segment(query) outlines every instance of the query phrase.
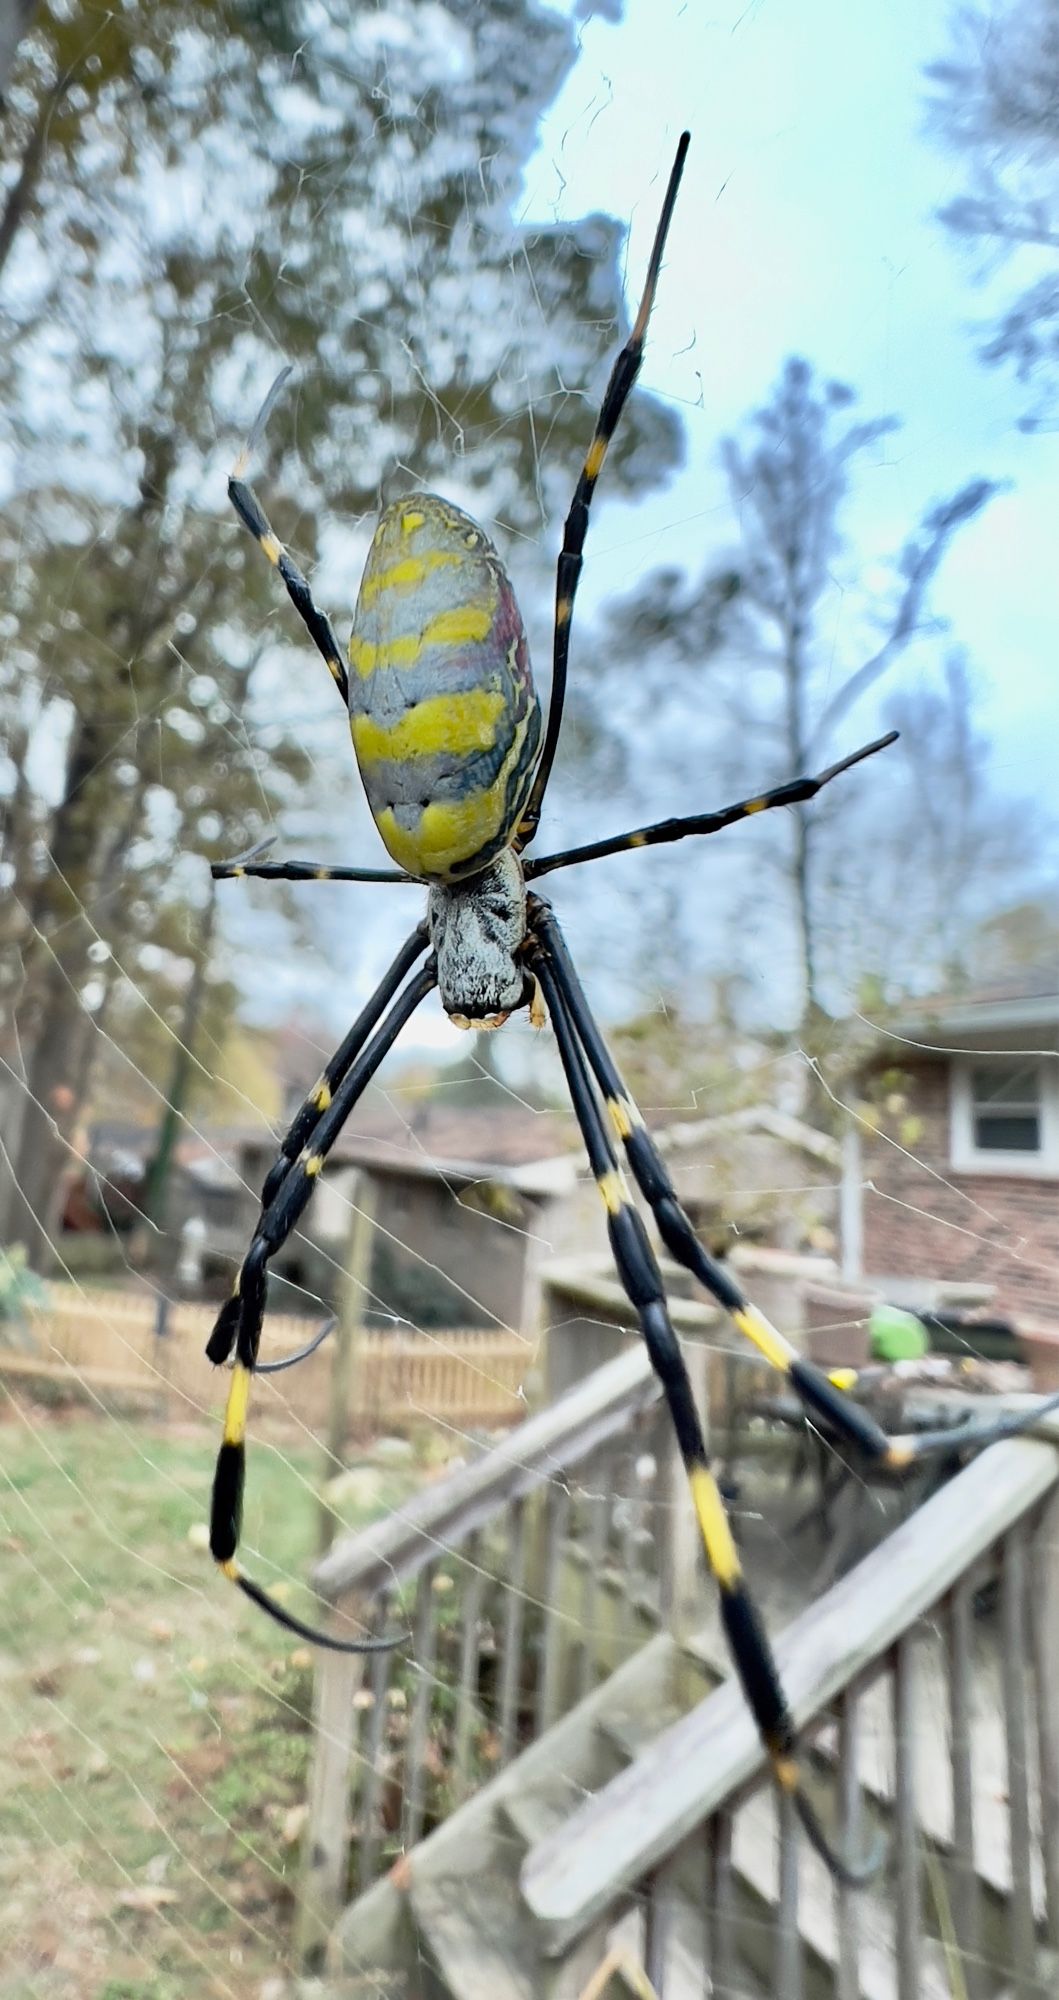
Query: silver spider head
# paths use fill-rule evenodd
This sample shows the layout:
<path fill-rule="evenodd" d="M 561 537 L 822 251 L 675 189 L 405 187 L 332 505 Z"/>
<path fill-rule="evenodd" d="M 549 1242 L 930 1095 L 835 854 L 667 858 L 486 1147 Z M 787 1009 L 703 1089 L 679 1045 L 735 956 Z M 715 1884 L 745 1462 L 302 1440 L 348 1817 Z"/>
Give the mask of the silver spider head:
<path fill-rule="evenodd" d="M 458 1027 L 498 1028 L 523 1001 L 527 978 L 517 956 L 526 934 L 526 893 L 521 865 L 511 849 L 505 849 L 483 872 L 464 884 L 432 884 L 429 891 L 428 918 L 432 945 L 437 957 L 439 994 L 445 1011 Z"/>

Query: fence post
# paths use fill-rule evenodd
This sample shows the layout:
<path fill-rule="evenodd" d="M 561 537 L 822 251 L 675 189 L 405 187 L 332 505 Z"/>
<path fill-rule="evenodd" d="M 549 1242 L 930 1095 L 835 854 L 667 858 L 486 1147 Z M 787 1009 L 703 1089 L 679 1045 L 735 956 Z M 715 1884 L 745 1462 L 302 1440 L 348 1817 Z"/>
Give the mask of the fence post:
<path fill-rule="evenodd" d="M 321 1651 L 315 1661 L 310 1783 L 303 1863 L 295 1925 L 295 1963 L 305 1971 L 317 1970 L 328 1937 L 346 1900 L 349 1858 L 349 1804 L 352 1760 L 359 1717 L 354 1701 L 364 1675 L 364 1657 Z"/>
<path fill-rule="evenodd" d="M 844 1283 L 859 1283 L 863 1276 L 863 1223 L 864 1177 L 860 1129 L 852 1120 L 843 1131 L 839 1205 L 840 1215 L 840 1274 Z"/>
<path fill-rule="evenodd" d="M 151 1349 L 151 1361 L 156 1373 L 158 1387 L 154 1403 L 153 1414 L 156 1421 L 167 1421 L 171 1413 L 172 1331 L 170 1323 L 172 1301 L 161 1286 L 156 1294 Z"/>
<path fill-rule="evenodd" d="M 318 1534 L 318 1554 L 326 1554 L 333 1536 L 333 1518 L 326 1499 L 326 1486 L 344 1466 L 351 1403 L 363 1374 L 362 1359 L 365 1298 L 369 1288 L 377 1195 L 376 1178 L 363 1167 L 358 1173 L 353 1198 L 353 1217 L 344 1271 L 339 1283 L 338 1322 L 333 1338 L 331 1376 Z"/>
<path fill-rule="evenodd" d="M 1041 1798 L 1041 1838 L 1046 1898 L 1046 1928 L 1049 1944 L 1059 1948 L 1059 1679 L 1055 1670 L 1059 1653 L 1059 1486 L 1054 1486 L 1044 1504 L 1034 1539 L 1034 1585 L 1031 1596 Z"/>

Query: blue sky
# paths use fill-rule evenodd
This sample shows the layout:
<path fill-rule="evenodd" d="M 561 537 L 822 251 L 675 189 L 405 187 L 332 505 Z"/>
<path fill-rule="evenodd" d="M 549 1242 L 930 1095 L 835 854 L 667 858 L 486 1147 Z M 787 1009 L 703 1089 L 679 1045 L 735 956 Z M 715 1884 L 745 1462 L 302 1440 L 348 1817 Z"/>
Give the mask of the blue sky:
<path fill-rule="evenodd" d="M 1008 265 L 979 285 L 974 258 L 935 221 L 936 210 L 966 185 L 964 163 L 927 137 L 925 65 L 947 52 L 949 8 L 935 0 L 891 0 L 882 8 L 851 7 L 842 0 L 761 0 L 721 7 L 631 0 L 621 25 L 593 19 L 582 30 L 580 58 L 550 115 L 526 186 L 525 215 L 543 219 L 601 208 L 632 219 L 628 290 L 638 285 L 675 137 L 685 123 L 694 137 L 642 379 L 683 411 L 688 435 L 688 468 L 643 506 L 602 509 L 584 588 L 586 605 L 623 590 L 663 557 L 696 567 L 725 537 L 730 515 L 717 461 L 717 440 L 764 396 L 785 355 L 795 350 L 857 390 L 865 416 L 896 412 L 905 423 L 861 475 L 853 519 L 860 560 L 894 551 L 929 501 L 980 472 L 1014 483 L 957 542 L 933 599 L 971 650 L 982 675 L 982 717 L 996 743 L 996 777 L 1012 790 L 1050 795 L 1054 758 L 1055 496 L 1059 483 L 1059 436 L 1022 436 L 1015 426 L 1029 399 L 1008 371 L 988 370 L 976 359 L 976 327 L 1013 288 L 1021 266 Z"/>
<path fill-rule="evenodd" d="M 884 8 L 851 7 L 846 0 L 762 0 L 709 7 L 696 0 L 629 0 L 619 24 L 600 16 L 581 26 L 580 56 L 542 125 L 518 220 L 546 223 L 603 211 L 629 222 L 627 294 L 634 308 L 677 136 L 687 124 L 693 139 L 650 333 L 642 382 L 683 416 L 688 463 L 668 485 L 637 504 L 610 502 L 601 483 L 582 588 L 581 616 L 630 590 L 663 560 L 697 572 L 733 540 L 734 525 L 717 446 L 766 396 L 786 356 L 795 351 L 856 390 L 862 417 L 896 414 L 904 426 L 858 462 L 848 556 L 849 576 L 885 592 L 893 557 L 930 504 L 981 473 L 1011 484 L 955 542 L 932 593 L 931 605 L 970 652 L 976 671 L 979 721 L 993 741 L 996 783 L 1051 812 L 1055 737 L 1055 494 L 1059 486 L 1059 432 L 1025 436 L 1017 427 L 1030 398 L 1008 370 L 986 369 L 976 357 L 985 323 L 1032 271 L 1027 255 L 990 273 L 936 221 L 937 210 L 967 186 L 966 164 L 928 136 L 925 67 L 948 51 L 950 7 L 941 0 L 888 0 Z M 855 594 L 839 601 L 834 634 L 835 672 L 847 673 L 872 649 Z M 942 647 L 912 648 L 886 686 L 938 677 Z M 416 1022 L 415 1042 L 457 1046 L 437 1007 Z M 379 972 L 391 929 L 373 914 L 374 949 L 356 979 Z M 873 733 L 871 710 L 851 715 L 835 752 Z M 556 846 L 564 839 L 561 810 L 551 826 Z M 534 633 L 536 659 L 544 664 L 543 634 Z"/>

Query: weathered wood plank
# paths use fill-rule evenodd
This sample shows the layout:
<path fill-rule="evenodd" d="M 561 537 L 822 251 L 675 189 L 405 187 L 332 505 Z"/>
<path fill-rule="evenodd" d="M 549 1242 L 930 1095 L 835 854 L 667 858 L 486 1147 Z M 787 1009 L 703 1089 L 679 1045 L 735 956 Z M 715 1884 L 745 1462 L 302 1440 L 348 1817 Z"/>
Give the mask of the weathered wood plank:
<path fill-rule="evenodd" d="M 412 1904 L 426 1955 L 434 1961 L 445 1982 L 447 1992 L 464 2000 L 534 2000 L 541 1990 L 536 1976 L 534 1943 L 510 1879 L 499 1872 L 423 1882 L 413 1876 Z"/>
<path fill-rule="evenodd" d="M 609 1470 L 609 1455 L 604 1452 L 596 1455 L 592 1462 L 589 1476 L 594 1485 L 598 1481 L 601 1490 L 589 1492 L 587 1502 L 589 1525 L 587 1539 L 587 1555 L 581 1591 L 578 1680 L 581 1699 L 588 1695 L 596 1684 L 596 1661 L 599 1648 L 596 1627 L 599 1583 L 606 1550 L 608 1503 L 605 1491 Z"/>
<path fill-rule="evenodd" d="M 735 1960 L 733 1922 L 732 1821 L 730 1814 L 721 1810 L 707 1824 L 709 1886 L 707 1948 L 706 1956 L 712 1992 L 722 1996 L 734 1987 Z"/>
<path fill-rule="evenodd" d="M 894 1648 L 892 1680 L 895 1776 L 894 1844 L 895 1854 L 894 1938 L 899 2000 L 921 2000 L 920 1951 L 922 1922 L 916 1791 L 916 1636 L 911 1628 L 902 1634 Z"/>
<path fill-rule="evenodd" d="M 955 1585 L 946 1606 L 946 1654 L 949 1686 L 950 1748 L 953 1819 L 952 1851 L 948 1874 L 952 1918 L 968 2000 L 977 2000 L 981 1990 L 981 1900 L 979 1879 L 975 1864 L 975 1823 L 972 1751 L 973 1685 L 973 1603 L 975 1579 L 973 1570 Z"/>
<path fill-rule="evenodd" d="M 1058 1469 L 1053 1445 L 1023 1437 L 997 1444 L 977 1458 L 868 1558 L 790 1626 L 775 1651 L 794 1716 L 802 1725 L 828 1706 L 849 1683 L 863 1675 L 922 1613 L 933 1605 L 978 1556 L 1054 1485 Z M 550 1949 L 557 1950 L 654 1868 L 668 1852 L 738 1788 L 763 1771 L 764 1755 L 738 1686 L 728 1683 L 668 1730 L 639 1759 L 527 1857 L 522 1874 L 523 1894 L 550 1931 Z"/>
<path fill-rule="evenodd" d="M 862 1799 L 858 1773 L 859 1728 L 857 1692 L 851 1688 L 844 1692 L 839 1705 L 838 1749 L 841 1827 L 843 1844 L 848 1852 L 860 1852 L 862 1841 Z M 860 2000 L 859 1957 L 860 1922 L 857 1891 L 839 1880 L 835 1885 L 838 1962 L 836 1976 L 836 2000 Z"/>
<path fill-rule="evenodd" d="M 787 1794 L 779 1799 L 778 1821 L 779 1841 L 779 1890 L 776 1927 L 775 1988 L 779 2000 L 802 2000 L 802 1945 L 799 1927 L 799 1829 L 793 1802 Z"/>
<path fill-rule="evenodd" d="M 636 1642 L 637 1618 L 634 1600 L 636 1584 L 634 1568 L 637 1519 L 635 1464 L 635 1449 L 631 1438 L 626 1438 L 616 1461 L 616 1485 L 612 1494 L 612 1520 L 615 1566 L 619 1587 L 615 1611 L 618 1642 L 623 1652 L 631 1652 Z"/>
<path fill-rule="evenodd" d="M 1018 2000 L 1027 2000 L 1037 1990 L 1034 1978 L 1036 1947 L 1033 1901 L 1029 1787 L 1026 1670 L 1028 1632 L 1026 1610 L 1027 1551 L 1024 1524 L 1018 1523 L 1008 1534 L 1000 1550 L 1000 1627 L 1001 1667 L 1007 1759 L 1007 1783 L 1012 1883 L 1009 1911 L 1011 1958 Z"/>
<path fill-rule="evenodd" d="M 332 1604 L 351 1592 L 371 1596 L 390 1582 L 408 1580 L 441 1548 L 453 1549 L 498 1512 L 501 1506 L 546 1484 L 555 1476 L 557 1463 L 567 1472 L 590 1456 L 604 1441 L 626 1429 L 636 1413 L 656 1401 L 660 1392 L 644 1348 L 637 1344 L 475 1460 L 432 1487 L 428 1487 L 387 1516 L 335 1544 L 313 1571 L 313 1585 Z"/>
<path fill-rule="evenodd" d="M 453 1792 L 456 1803 L 465 1798 L 469 1788 L 470 1752 L 473 1731 L 478 1712 L 478 1683 L 481 1609 L 485 1577 L 481 1559 L 481 1534 L 476 1530 L 469 1537 L 462 1551 L 463 1564 L 461 1588 L 461 1648 L 453 1759 Z"/>
<path fill-rule="evenodd" d="M 437 1627 L 437 1605 L 434 1591 L 437 1563 L 431 1563 L 419 1573 L 413 1636 L 413 1655 L 416 1677 L 408 1735 L 406 1741 L 403 1823 L 403 1836 L 406 1850 L 416 1845 L 422 1830 L 425 1787 L 425 1759 L 428 1740 L 430 1709 L 435 1683 L 434 1667 Z"/>
<path fill-rule="evenodd" d="M 561 1481 L 554 1481 L 547 1489 L 545 1508 L 545 1554 L 542 1593 L 545 1615 L 536 1709 L 536 1732 L 539 1737 L 550 1727 L 558 1714 L 566 1621 L 560 1602 L 559 1581 L 563 1542 L 569 1511 L 569 1488 Z"/>
<path fill-rule="evenodd" d="M 524 1614 L 527 1541 L 525 1498 L 519 1497 L 509 1507 L 505 1605 L 499 1729 L 501 1767 L 509 1762 L 514 1750 L 521 1689 L 522 1646 L 521 1641 Z"/>
<path fill-rule="evenodd" d="M 683 2000 L 692 2000 L 692 1989 L 687 1981 L 690 1973 L 699 1989 L 693 2000 L 700 2000 L 706 1978 L 703 1970 L 701 1986 L 696 1975 L 703 1964 L 702 1905 L 689 1903 L 685 1885 L 689 1876 L 694 1880 L 694 1855 L 702 1856 L 701 1842 L 697 1837 L 673 1854 L 651 1878 L 646 1887 L 643 1915 L 643 1985 L 634 1989 L 654 1996 L 654 2000 L 665 2000 L 671 1994 Z"/>
<path fill-rule="evenodd" d="M 314 1682 L 312 1750 L 304 1867 L 299 1890 L 295 1945 L 295 1962 L 302 1966 L 322 1947 L 344 1901 L 348 1866 L 350 1770 L 360 1713 L 353 1701 L 365 1675 L 366 1657 L 328 1651 L 319 1658 Z"/>
<path fill-rule="evenodd" d="M 1034 1536 L 1031 1604 L 1040 1777 L 1041 1839 L 1045 1886 L 1047 1937 L 1052 1947 L 1059 1947 L 1059 1667 L 1059 1488 L 1046 1501 Z"/>
<path fill-rule="evenodd" d="M 373 1880 L 380 1833 L 380 1805 L 382 1789 L 382 1758 L 385 1739 L 388 1690 L 394 1655 L 386 1651 L 371 1656 L 370 1673 L 371 1706 L 369 1713 L 365 1762 L 359 1796 L 361 1826 L 358 1854 L 358 1886 L 362 1892 Z M 377 1608 L 377 1630 L 384 1631 L 393 1595 L 388 1590 L 379 1597 Z"/>

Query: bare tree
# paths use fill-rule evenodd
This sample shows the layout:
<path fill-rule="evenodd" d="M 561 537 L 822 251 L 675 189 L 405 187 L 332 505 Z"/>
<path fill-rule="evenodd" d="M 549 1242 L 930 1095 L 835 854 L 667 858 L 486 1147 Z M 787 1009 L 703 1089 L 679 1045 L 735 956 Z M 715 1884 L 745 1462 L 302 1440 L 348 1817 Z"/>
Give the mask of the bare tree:
<path fill-rule="evenodd" d="M 1025 420 L 1025 428 L 1037 427 L 1053 401 L 1059 378 L 1059 0 L 995 0 L 993 5 L 962 7 L 953 18 L 950 54 L 927 68 L 932 87 L 931 118 L 936 135 L 967 159 L 970 186 L 941 211 L 941 219 L 952 232 L 995 259 L 1011 258 L 1023 281 L 981 351 L 987 362 L 1013 362 L 1021 379 L 1037 378 L 1040 400 L 1036 413 Z"/>
<path fill-rule="evenodd" d="M 975 720 L 974 676 L 964 652 L 954 647 L 946 655 L 941 686 L 923 685 L 896 692 L 886 704 L 885 720 L 902 733 L 890 760 L 889 781 L 883 801 L 867 798 L 847 809 L 844 840 L 827 845 L 816 886 L 827 913 L 828 968 L 847 987 L 867 970 L 877 1002 L 898 1001 L 905 993 L 954 988 L 1012 961 L 998 934 L 990 944 L 989 924 L 1020 890 L 1031 892 L 1042 867 L 1047 868 L 1047 829 L 1022 800 L 998 797 L 990 777 L 991 743 Z"/>
<path fill-rule="evenodd" d="M 780 768 L 798 774 L 825 760 L 837 726 L 886 674 L 922 627 L 929 588 L 955 531 L 980 511 L 996 488 L 977 478 L 928 511 L 897 560 L 898 592 L 879 643 L 863 663 L 839 678 L 823 707 L 819 706 L 823 611 L 832 589 L 832 569 L 841 547 L 840 512 L 848 493 L 850 466 L 859 455 L 897 427 L 890 417 L 836 427 L 839 415 L 854 399 L 845 386 L 825 381 L 818 389 L 808 362 L 789 359 L 771 400 L 754 414 L 751 442 L 725 441 L 724 458 L 733 499 L 739 510 L 743 539 L 739 604 L 758 656 L 780 679 L 780 700 L 769 704 L 764 733 L 781 747 Z M 821 915 L 814 892 L 819 840 L 835 805 L 825 801 L 819 810 L 798 807 L 793 814 L 788 858 L 807 1016 L 823 1011 L 818 943 Z"/>
<path fill-rule="evenodd" d="M 843 562 L 843 515 L 857 462 L 897 427 L 893 417 L 863 420 L 848 417 L 854 394 L 842 384 L 817 380 L 805 359 L 791 358 L 769 399 L 752 414 L 742 436 L 726 440 L 722 454 L 741 536 L 736 547 L 692 584 L 672 571 L 650 578 L 635 599 L 622 606 L 609 625 L 607 658 L 632 665 L 639 700 L 653 703 L 656 741 L 661 738 L 665 706 L 676 696 L 685 751 L 690 740 L 688 678 L 693 674 L 696 712 L 720 720 L 707 753 L 710 767 L 726 772 L 726 790 L 771 784 L 826 764 L 840 748 L 839 730 L 860 707 L 869 710 L 859 729 L 871 734 L 878 714 L 867 702 L 912 642 L 930 628 L 929 591 L 955 533 L 983 510 L 996 488 L 978 477 L 927 510 L 892 562 L 893 588 L 867 619 L 856 617 L 846 597 L 841 624 L 836 624 L 836 601 L 857 578 Z M 795 936 L 801 995 L 799 1034 L 807 1040 L 815 1018 L 829 1019 L 826 997 L 836 960 L 830 948 L 833 913 L 825 891 L 828 850 L 851 811 L 850 785 L 825 793 L 812 807 L 796 807 L 769 834 L 779 904 L 788 911 Z M 889 791 L 893 777 L 881 775 L 871 792 Z M 694 745 L 698 772 L 703 768 L 702 745 Z M 841 663 L 857 647 L 852 666 Z"/>
<path fill-rule="evenodd" d="M 0 104 L 6 90 L 18 44 L 28 27 L 34 10 L 35 0 L 0 0 Z"/>

